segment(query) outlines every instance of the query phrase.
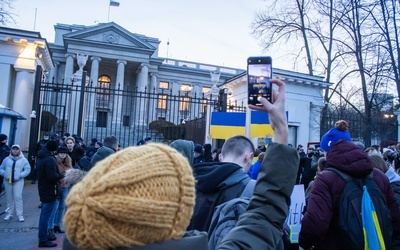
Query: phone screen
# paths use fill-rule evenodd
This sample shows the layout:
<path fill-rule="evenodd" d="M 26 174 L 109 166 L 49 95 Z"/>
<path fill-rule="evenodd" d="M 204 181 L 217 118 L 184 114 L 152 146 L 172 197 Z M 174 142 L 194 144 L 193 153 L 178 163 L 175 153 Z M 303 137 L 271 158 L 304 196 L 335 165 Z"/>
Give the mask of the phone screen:
<path fill-rule="evenodd" d="M 272 103 L 272 87 L 270 81 L 272 77 L 272 61 L 271 57 L 250 57 L 248 60 L 248 66 L 247 70 L 248 80 L 248 104 L 254 104 L 252 105 L 263 106 L 258 100 L 259 97 L 263 97 Z"/>

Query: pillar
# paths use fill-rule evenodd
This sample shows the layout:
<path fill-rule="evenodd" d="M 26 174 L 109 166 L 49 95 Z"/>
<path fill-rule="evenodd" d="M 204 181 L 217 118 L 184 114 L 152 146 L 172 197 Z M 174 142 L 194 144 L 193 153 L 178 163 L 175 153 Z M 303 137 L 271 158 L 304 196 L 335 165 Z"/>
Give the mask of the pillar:
<path fill-rule="evenodd" d="M 117 71 L 116 84 L 115 88 L 117 91 L 115 92 L 113 108 L 113 120 L 111 120 L 117 124 L 117 125 L 121 125 L 122 115 L 122 101 L 123 95 L 122 97 L 122 92 L 124 88 L 124 82 L 125 66 L 128 62 L 124 60 L 118 60 L 117 63 Z"/>
<path fill-rule="evenodd" d="M 75 55 L 73 54 L 68 53 L 64 56 L 66 57 L 66 62 L 64 78 L 64 84 L 71 84 L 71 77 L 73 76 L 74 64 L 74 59 Z"/>
<path fill-rule="evenodd" d="M 147 92 L 148 77 L 149 73 L 148 72 L 148 66 L 143 64 L 137 78 L 137 89 L 139 93 L 138 93 L 141 98 L 138 98 L 136 105 L 136 114 L 141 114 L 137 116 L 138 118 L 138 125 L 141 126 L 146 126 L 147 128 L 147 116 L 148 112 L 147 111 L 147 104 L 148 104 L 146 96 L 144 92 L 146 90 Z"/>
<path fill-rule="evenodd" d="M 88 122 L 93 122 L 95 121 L 96 109 L 96 94 L 93 89 L 90 89 L 94 92 L 87 93 L 87 97 L 86 95 L 88 105 L 86 106 L 88 113 L 87 111 L 88 117 Z M 91 74 L 90 77 L 89 84 L 92 84 L 91 87 L 97 87 L 99 74 L 99 65 L 101 61 L 101 57 L 95 57 L 91 57 L 92 62 L 90 74 Z"/>
<path fill-rule="evenodd" d="M 21 148 L 24 152 L 28 149 L 29 145 L 29 140 L 26 138 L 29 138 L 30 125 L 31 119 L 29 118 L 31 113 L 32 106 L 32 102 L 34 87 L 34 75 L 35 71 L 30 69 L 25 69 L 15 68 L 16 72 L 15 85 L 12 109 L 18 112 L 28 119 L 26 120 L 18 120 L 17 125 L 17 129 L 15 135 L 15 141 L 20 143 Z"/>

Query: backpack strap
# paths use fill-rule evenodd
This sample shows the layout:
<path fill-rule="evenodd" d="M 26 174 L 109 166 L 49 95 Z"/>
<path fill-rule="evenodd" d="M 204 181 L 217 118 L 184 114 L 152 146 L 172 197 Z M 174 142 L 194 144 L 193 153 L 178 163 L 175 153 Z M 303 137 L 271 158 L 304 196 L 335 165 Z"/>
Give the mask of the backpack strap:
<path fill-rule="evenodd" d="M 327 170 L 334 172 L 340 176 L 346 183 L 352 180 L 353 178 L 353 177 L 335 168 L 329 168 L 331 167 L 324 169 Z M 367 179 L 365 178 L 373 179 L 373 171 L 372 171 L 365 177 L 360 179 Z"/>
<path fill-rule="evenodd" d="M 240 197 L 243 198 L 248 198 L 250 199 L 252 197 L 254 189 L 256 182 L 256 180 L 250 179 L 247 183 Z"/>

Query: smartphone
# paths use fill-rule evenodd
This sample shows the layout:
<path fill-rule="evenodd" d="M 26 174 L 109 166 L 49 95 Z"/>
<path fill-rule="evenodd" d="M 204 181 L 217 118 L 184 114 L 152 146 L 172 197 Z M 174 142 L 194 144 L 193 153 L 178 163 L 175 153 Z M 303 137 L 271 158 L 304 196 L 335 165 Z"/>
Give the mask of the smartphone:
<path fill-rule="evenodd" d="M 253 105 L 262 106 L 262 104 L 258 101 L 259 97 L 263 97 L 272 103 L 273 102 L 272 95 L 272 87 L 270 81 L 272 78 L 272 58 L 268 56 L 261 57 L 249 57 L 247 61 L 247 69 L 248 91 L 248 103 Z"/>

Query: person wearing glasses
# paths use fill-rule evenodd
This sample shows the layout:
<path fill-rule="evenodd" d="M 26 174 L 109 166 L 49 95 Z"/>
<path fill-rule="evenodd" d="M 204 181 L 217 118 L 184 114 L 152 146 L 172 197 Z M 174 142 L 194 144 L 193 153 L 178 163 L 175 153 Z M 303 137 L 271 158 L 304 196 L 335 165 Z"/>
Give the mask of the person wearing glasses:
<path fill-rule="evenodd" d="M 22 153 L 19 145 L 16 144 L 11 147 L 11 151 L 9 156 L 5 158 L 0 166 L 0 175 L 4 177 L 4 183 L 6 192 L 7 206 L 6 214 L 3 221 L 8 221 L 13 217 L 14 209 L 18 218 L 19 222 L 24 222 L 23 211 L 23 204 L 22 193 L 24 185 L 24 178 L 30 174 L 31 168 L 29 163 Z"/>

